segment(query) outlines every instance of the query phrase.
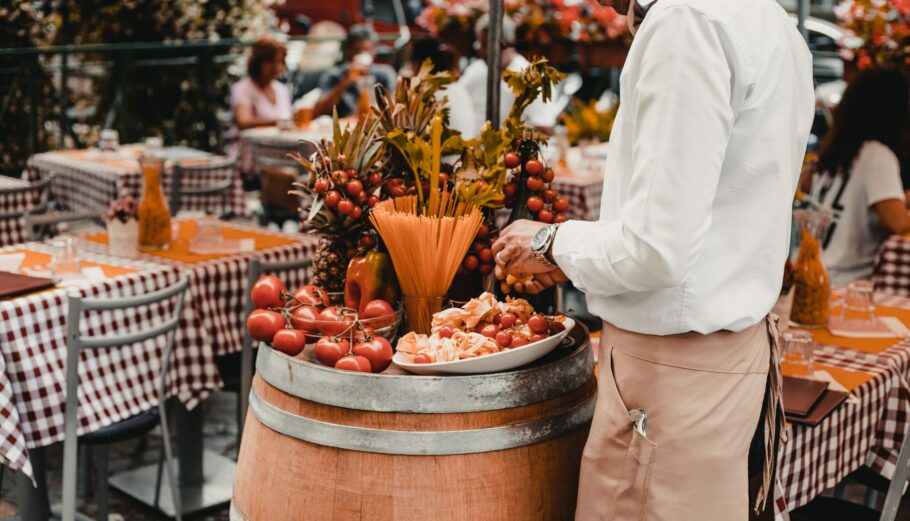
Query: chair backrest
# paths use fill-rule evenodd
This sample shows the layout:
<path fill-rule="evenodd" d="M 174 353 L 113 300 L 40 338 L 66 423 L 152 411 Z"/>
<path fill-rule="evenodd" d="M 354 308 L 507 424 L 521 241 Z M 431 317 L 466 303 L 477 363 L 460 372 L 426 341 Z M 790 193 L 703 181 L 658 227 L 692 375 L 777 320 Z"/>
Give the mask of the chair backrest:
<path fill-rule="evenodd" d="M 244 297 L 244 320 L 254 309 L 251 296 L 251 291 L 253 286 L 263 274 L 270 274 L 285 273 L 290 271 L 308 269 L 312 264 L 312 259 L 305 259 L 296 261 L 268 263 L 254 257 L 250 263 L 248 280 Z M 248 330 L 244 327 L 244 335 L 241 356 L 240 400 L 241 420 L 240 431 L 242 432 L 243 423 L 245 419 L 252 379 L 253 369 L 252 353 L 253 345 L 253 340 Z"/>
<path fill-rule="evenodd" d="M 91 211 L 65 212 L 56 212 L 37 214 L 29 212 L 23 216 L 25 224 L 25 232 L 28 240 L 42 240 L 50 236 L 56 235 L 60 230 L 59 224 L 88 221 L 100 222 L 103 214 L 102 210 L 93 210 Z"/>
<path fill-rule="evenodd" d="M 223 208 L 226 207 L 228 194 L 237 179 L 237 158 L 217 156 L 215 157 L 185 159 L 177 162 L 173 169 L 171 177 L 170 208 L 172 215 L 176 215 L 180 208 L 184 195 L 203 195 L 221 193 L 223 200 Z M 193 179 L 188 186 L 184 186 L 188 179 Z"/>
<path fill-rule="evenodd" d="M 895 521 L 897 514 L 908 478 L 910 478 L 910 423 L 904 433 L 904 440 L 898 455 L 894 473 L 890 482 L 884 503 L 883 509 L 880 517 L 880 521 Z"/>
<path fill-rule="evenodd" d="M 19 219 L 25 212 L 40 213 L 47 211 L 49 195 L 49 190 L 54 175 L 50 175 L 37 182 L 21 186 L 0 188 L 0 220 Z"/>

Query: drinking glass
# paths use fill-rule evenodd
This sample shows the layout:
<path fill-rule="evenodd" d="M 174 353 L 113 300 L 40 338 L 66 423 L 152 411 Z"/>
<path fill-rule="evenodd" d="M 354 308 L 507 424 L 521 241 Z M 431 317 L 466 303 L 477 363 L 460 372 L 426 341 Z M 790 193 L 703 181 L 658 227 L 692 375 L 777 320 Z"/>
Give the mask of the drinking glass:
<path fill-rule="evenodd" d="M 799 330 L 788 330 L 783 335 L 783 343 L 782 366 L 786 367 L 788 375 L 811 378 L 814 373 L 814 342 L 810 332 Z"/>
<path fill-rule="evenodd" d="M 106 151 L 116 151 L 119 147 L 119 132 L 114 129 L 103 129 L 100 134 L 99 149 Z"/>
<path fill-rule="evenodd" d="M 51 242 L 53 252 L 50 265 L 50 270 L 52 275 L 56 276 L 72 274 L 78 274 L 81 270 L 81 264 L 77 245 L 75 239 L 71 237 L 65 237 L 56 239 Z"/>
<path fill-rule="evenodd" d="M 852 321 L 867 322 L 871 324 L 875 321 L 875 309 L 873 293 L 873 285 L 871 281 L 865 280 L 855 280 L 848 284 L 842 307 L 842 319 Z"/>

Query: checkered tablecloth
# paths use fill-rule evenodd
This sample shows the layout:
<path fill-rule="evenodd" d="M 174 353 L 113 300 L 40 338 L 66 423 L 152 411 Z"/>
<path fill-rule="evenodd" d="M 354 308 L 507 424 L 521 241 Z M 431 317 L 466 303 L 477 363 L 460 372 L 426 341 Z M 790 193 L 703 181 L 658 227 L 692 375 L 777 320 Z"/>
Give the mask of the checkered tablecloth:
<path fill-rule="evenodd" d="M 106 264 L 132 267 L 138 271 L 68 288 L 58 288 L 0 302 L 0 356 L 0 462 L 32 477 L 32 468 L 28 458 L 28 449 L 45 446 L 63 439 L 64 429 L 67 293 L 76 292 L 87 297 L 112 297 L 144 294 L 172 285 L 179 280 L 180 270 L 175 267 L 138 261 L 124 261 L 83 251 L 82 258 Z M 160 337 L 128 346 L 82 351 L 79 368 L 79 434 L 91 432 L 151 408 L 158 403 L 157 380 L 166 339 Z M 202 288 L 191 285 L 187 291 L 185 308 L 181 317 L 169 375 L 168 395 L 177 397 L 190 408 L 222 385 L 214 359 L 215 337 L 197 303 Z M 172 316 L 175 299 L 171 301 L 126 312 L 122 310 L 85 312 L 83 332 L 88 335 L 124 334 L 159 324 L 163 317 Z M 49 253 L 47 245 L 27 243 L 17 248 Z"/>
<path fill-rule="evenodd" d="M 204 319 L 207 329 L 203 334 L 214 338 L 214 349 L 217 356 L 230 354 L 241 350 L 245 320 L 243 315 L 250 260 L 255 256 L 266 262 L 283 262 L 313 258 L 319 241 L 313 236 L 305 235 L 290 236 L 259 227 L 248 226 L 231 223 L 230 227 L 238 229 L 248 229 L 255 232 L 293 239 L 290 244 L 268 249 L 234 254 L 194 263 L 182 262 L 148 254 L 139 254 L 143 260 L 171 265 L 188 274 L 195 298 L 192 305 Z M 310 270 L 296 270 L 280 275 L 282 280 L 290 290 L 309 282 Z M 83 247 L 100 252 L 107 252 L 107 246 L 86 241 Z M 179 345 L 190 344 L 196 340 L 190 335 L 181 335 Z"/>
<path fill-rule="evenodd" d="M 59 151 L 37 154 L 29 159 L 25 178 L 33 183 L 53 173 L 52 197 L 63 211 L 83 211 L 106 210 L 109 204 L 124 194 L 130 194 L 138 200 L 142 192 L 143 178 L 137 158 L 142 147 L 132 145 L 122 147 L 116 152 L 102 152 L 94 149 Z M 245 206 L 242 185 L 239 175 L 232 168 L 203 175 L 195 175 L 184 180 L 184 188 L 209 186 L 227 178 L 235 179 L 229 194 L 188 195 L 181 202 L 181 210 L 206 212 L 217 214 L 224 212 L 242 216 Z M 162 152 L 167 159 L 166 167 L 162 177 L 162 184 L 166 197 L 170 197 L 174 161 L 181 159 L 200 158 L 209 155 L 204 152 L 183 147 L 168 147 Z"/>
<path fill-rule="evenodd" d="M 828 345 L 817 345 L 815 351 L 816 363 L 874 375 L 871 380 L 853 390 L 852 395 L 859 400 L 858 404 L 846 403 L 836 410 L 819 425 L 814 427 L 794 425 L 788 430 L 789 438 L 779 457 L 779 476 L 782 494 L 776 501 L 777 512 L 785 512 L 805 504 L 826 489 L 834 486 L 848 474 L 865 464 L 886 477 L 891 477 L 910 416 L 910 340 L 904 340 L 880 353 L 871 353 Z M 880 305 L 910 309 L 910 300 L 888 295 L 877 295 L 876 302 Z"/>
<path fill-rule="evenodd" d="M 237 154 L 239 167 L 242 173 L 246 176 L 254 175 L 256 170 L 256 156 L 260 155 L 273 159 L 288 159 L 288 154 L 301 153 L 301 141 L 317 142 L 323 138 L 330 138 L 332 134 L 331 124 L 314 123 L 307 130 L 280 130 L 276 127 L 261 127 L 245 130 L 240 133 L 237 145 Z M 257 147 L 256 144 L 263 144 L 268 146 Z"/>
<path fill-rule="evenodd" d="M 603 176 L 583 177 L 561 177 L 557 175 L 553 182 L 553 188 L 559 192 L 560 196 L 568 198 L 571 204 L 566 214 L 569 219 L 591 221 L 598 220 L 600 213 L 601 199 L 603 191 Z"/>
<path fill-rule="evenodd" d="M 876 291 L 910 298 L 910 237 L 898 235 L 893 235 L 885 241 L 876 258 L 873 279 Z"/>
<path fill-rule="evenodd" d="M 0 175 L 0 214 L 20 214 L 20 218 L 0 219 L 0 247 L 25 242 L 28 238 L 24 221 L 21 216 L 30 210 L 46 202 L 47 192 L 43 189 L 37 189 L 33 191 L 10 193 L 4 193 L 4 189 L 21 188 L 31 184 L 26 180 Z"/>

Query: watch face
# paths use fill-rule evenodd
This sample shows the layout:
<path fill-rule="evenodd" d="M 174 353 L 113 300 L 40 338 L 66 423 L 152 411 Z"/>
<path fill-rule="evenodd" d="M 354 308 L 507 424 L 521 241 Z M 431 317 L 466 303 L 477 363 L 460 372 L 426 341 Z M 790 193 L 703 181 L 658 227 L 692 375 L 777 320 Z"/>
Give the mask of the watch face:
<path fill-rule="evenodd" d="M 540 251 L 546 247 L 550 234 L 550 227 L 544 227 L 537 231 L 532 239 L 531 246 L 532 250 L 536 251 Z"/>

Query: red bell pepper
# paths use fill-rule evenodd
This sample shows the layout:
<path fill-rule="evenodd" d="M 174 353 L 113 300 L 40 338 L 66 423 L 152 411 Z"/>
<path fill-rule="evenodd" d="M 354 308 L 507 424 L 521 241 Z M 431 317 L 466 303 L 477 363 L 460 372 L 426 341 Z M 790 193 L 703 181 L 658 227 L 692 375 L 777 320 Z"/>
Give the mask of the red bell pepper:
<path fill-rule="evenodd" d="M 345 291 L 345 306 L 361 312 L 363 307 L 369 302 L 376 299 L 384 300 L 394 307 L 398 300 L 399 288 L 391 260 L 387 253 L 370 252 L 363 256 L 353 258 L 350 263 L 346 274 Z"/>

